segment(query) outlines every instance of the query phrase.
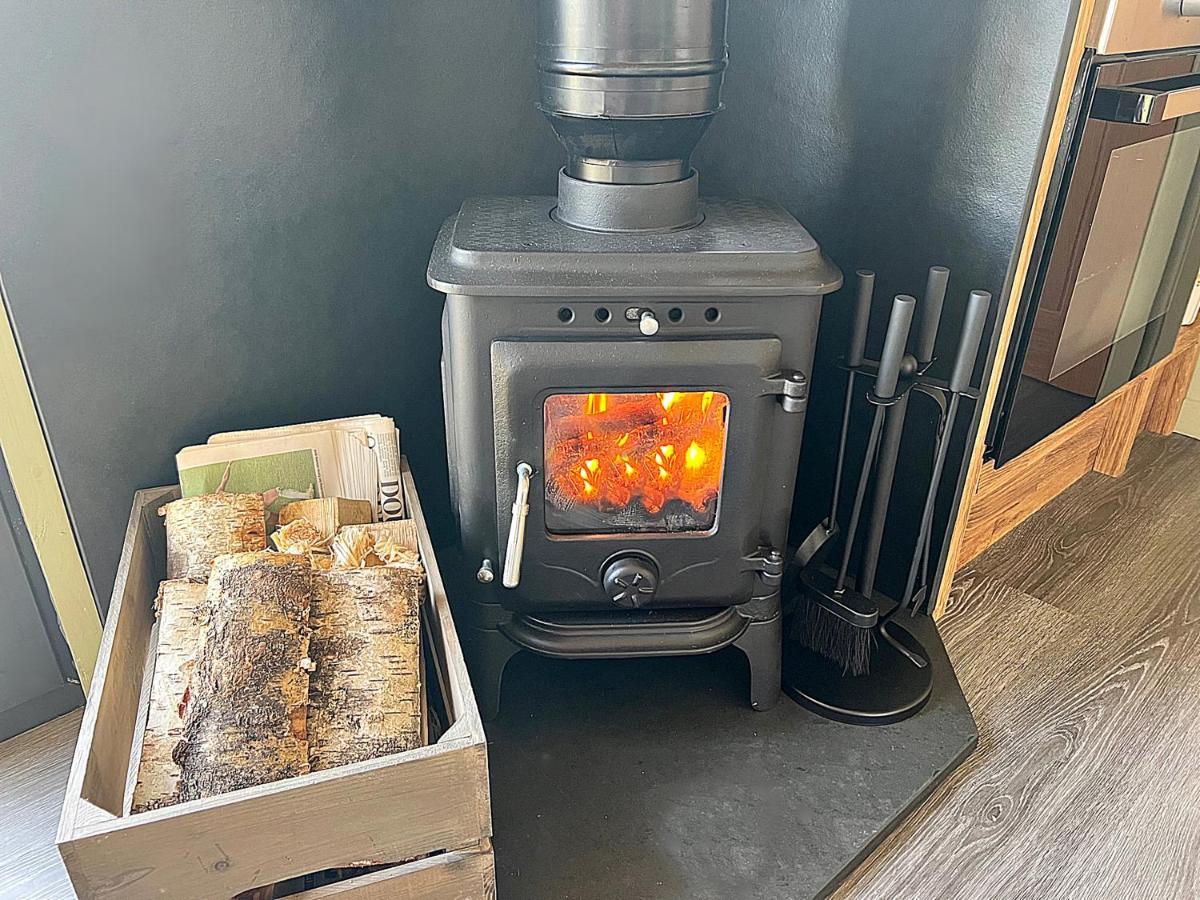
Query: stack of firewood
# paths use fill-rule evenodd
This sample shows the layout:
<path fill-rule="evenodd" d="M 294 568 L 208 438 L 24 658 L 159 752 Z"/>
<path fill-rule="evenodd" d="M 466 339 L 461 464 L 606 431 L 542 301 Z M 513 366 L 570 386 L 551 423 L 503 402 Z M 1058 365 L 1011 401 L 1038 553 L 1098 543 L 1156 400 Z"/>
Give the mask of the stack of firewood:
<path fill-rule="evenodd" d="M 156 601 L 159 624 L 149 705 L 131 808 L 137 812 L 407 750 L 424 743 L 419 614 L 426 588 L 412 520 L 372 523 L 371 503 L 337 498 L 299 501 L 283 508 L 268 551 L 263 498 L 258 494 L 214 493 L 175 501 L 164 507 L 167 537 L 167 580 L 161 583 Z"/>

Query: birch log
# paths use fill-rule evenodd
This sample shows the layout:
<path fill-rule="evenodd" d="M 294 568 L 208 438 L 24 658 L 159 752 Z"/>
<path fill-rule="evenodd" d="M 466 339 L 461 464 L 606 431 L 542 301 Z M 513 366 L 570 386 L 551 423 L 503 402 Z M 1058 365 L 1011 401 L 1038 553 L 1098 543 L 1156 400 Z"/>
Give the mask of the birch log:
<path fill-rule="evenodd" d="M 410 749 L 422 744 L 422 717 L 420 657 L 420 607 L 425 594 L 425 575 L 419 564 L 404 566 L 384 566 L 316 573 L 311 616 L 312 633 L 310 654 L 317 666 L 310 679 L 309 758 L 313 772 Z"/>
<path fill-rule="evenodd" d="M 183 725 L 181 710 L 197 653 L 203 621 L 206 617 L 206 584 L 176 580 L 161 582 L 157 599 L 158 617 L 158 633 L 146 726 L 141 747 L 137 778 L 132 799 L 132 812 L 138 812 L 178 803 L 180 767 L 173 758 L 173 751 L 181 738 Z"/>
<path fill-rule="evenodd" d="M 211 796 L 308 772 L 307 704 L 309 687 L 309 615 L 315 574 L 306 557 L 263 552 L 219 556 L 214 564 L 206 593 L 210 620 L 204 631 L 184 718 L 183 739 L 175 754 L 181 767 L 180 800 Z"/>
<path fill-rule="evenodd" d="M 213 493 L 174 501 L 160 508 L 159 514 L 165 516 L 167 543 L 167 579 L 207 579 L 212 562 L 218 555 L 262 550 L 266 548 L 265 513 L 262 495 L 255 493 Z"/>

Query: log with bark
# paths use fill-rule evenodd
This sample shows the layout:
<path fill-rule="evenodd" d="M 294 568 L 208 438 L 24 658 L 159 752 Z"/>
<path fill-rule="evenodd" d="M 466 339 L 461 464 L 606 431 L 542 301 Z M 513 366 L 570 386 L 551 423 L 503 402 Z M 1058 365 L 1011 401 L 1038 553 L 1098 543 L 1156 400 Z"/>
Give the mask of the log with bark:
<path fill-rule="evenodd" d="M 179 799 L 192 800 L 309 772 L 307 723 L 309 683 L 309 617 L 316 573 L 304 556 L 264 552 L 221 556 L 214 562 L 207 590 L 209 621 L 203 635 L 184 716 L 183 737 L 174 755 L 181 768 Z"/>
<path fill-rule="evenodd" d="M 181 714 L 207 610 L 205 584 L 180 580 L 161 582 L 156 603 L 158 615 L 158 633 L 146 726 L 143 737 L 137 778 L 132 799 L 132 812 L 138 812 L 178 802 L 180 768 L 173 758 L 173 750 L 181 739 L 183 723 Z"/>
<path fill-rule="evenodd" d="M 407 565 L 377 566 L 317 573 L 310 618 L 312 629 L 310 654 L 317 666 L 310 679 L 309 757 L 313 772 L 414 748 L 423 744 L 420 638 L 420 607 L 425 595 L 425 575 L 419 563 Z"/>
<path fill-rule="evenodd" d="M 207 579 L 214 558 L 222 554 L 264 550 L 266 546 L 265 510 L 261 493 L 226 493 L 222 492 L 181 499 L 162 506 L 158 514 L 165 516 L 167 543 L 167 579 Z"/>

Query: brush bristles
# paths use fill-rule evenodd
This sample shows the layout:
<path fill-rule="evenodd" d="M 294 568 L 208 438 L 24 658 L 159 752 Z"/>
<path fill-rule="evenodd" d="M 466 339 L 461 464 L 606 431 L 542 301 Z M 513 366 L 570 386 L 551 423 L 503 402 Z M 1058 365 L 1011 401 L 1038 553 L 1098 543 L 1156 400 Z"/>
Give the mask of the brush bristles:
<path fill-rule="evenodd" d="M 874 629 L 857 627 L 846 622 L 817 603 L 802 601 L 803 609 L 799 610 L 793 621 L 790 636 L 820 655 L 843 667 L 843 674 L 855 676 L 865 675 L 869 672 L 872 653 L 875 646 Z"/>

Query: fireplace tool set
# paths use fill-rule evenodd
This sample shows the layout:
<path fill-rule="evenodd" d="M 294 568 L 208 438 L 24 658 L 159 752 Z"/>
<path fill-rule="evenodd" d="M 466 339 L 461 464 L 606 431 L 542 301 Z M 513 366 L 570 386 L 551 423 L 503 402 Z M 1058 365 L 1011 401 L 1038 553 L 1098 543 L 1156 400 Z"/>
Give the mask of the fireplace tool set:
<path fill-rule="evenodd" d="M 989 292 L 972 291 L 966 305 L 963 327 L 949 380 L 944 382 L 929 375 L 950 272 L 941 266 L 930 268 L 912 353 L 906 352 L 917 301 L 907 294 L 894 297 L 878 363 L 864 359 L 875 275 L 859 270 L 853 328 L 845 362 L 847 385 L 829 518 L 807 536 L 794 557 L 801 568 L 784 665 L 784 690 L 803 705 L 827 717 L 857 724 L 887 724 L 915 714 L 928 700 L 933 682 L 928 653 L 896 617 L 904 609 L 914 614 L 927 600 L 933 515 L 942 474 L 961 399 L 976 397 L 970 382 L 991 299 Z M 898 598 L 888 598 L 876 589 L 876 576 L 909 402 L 914 393 L 932 399 L 939 407 L 939 423 L 934 446 L 932 470 L 903 591 Z M 872 383 L 864 398 L 873 412 L 845 532 L 837 525 L 853 407 L 862 385 Z M 869 489 L 872 499 L 855 577 L 849 573 Z"/>

